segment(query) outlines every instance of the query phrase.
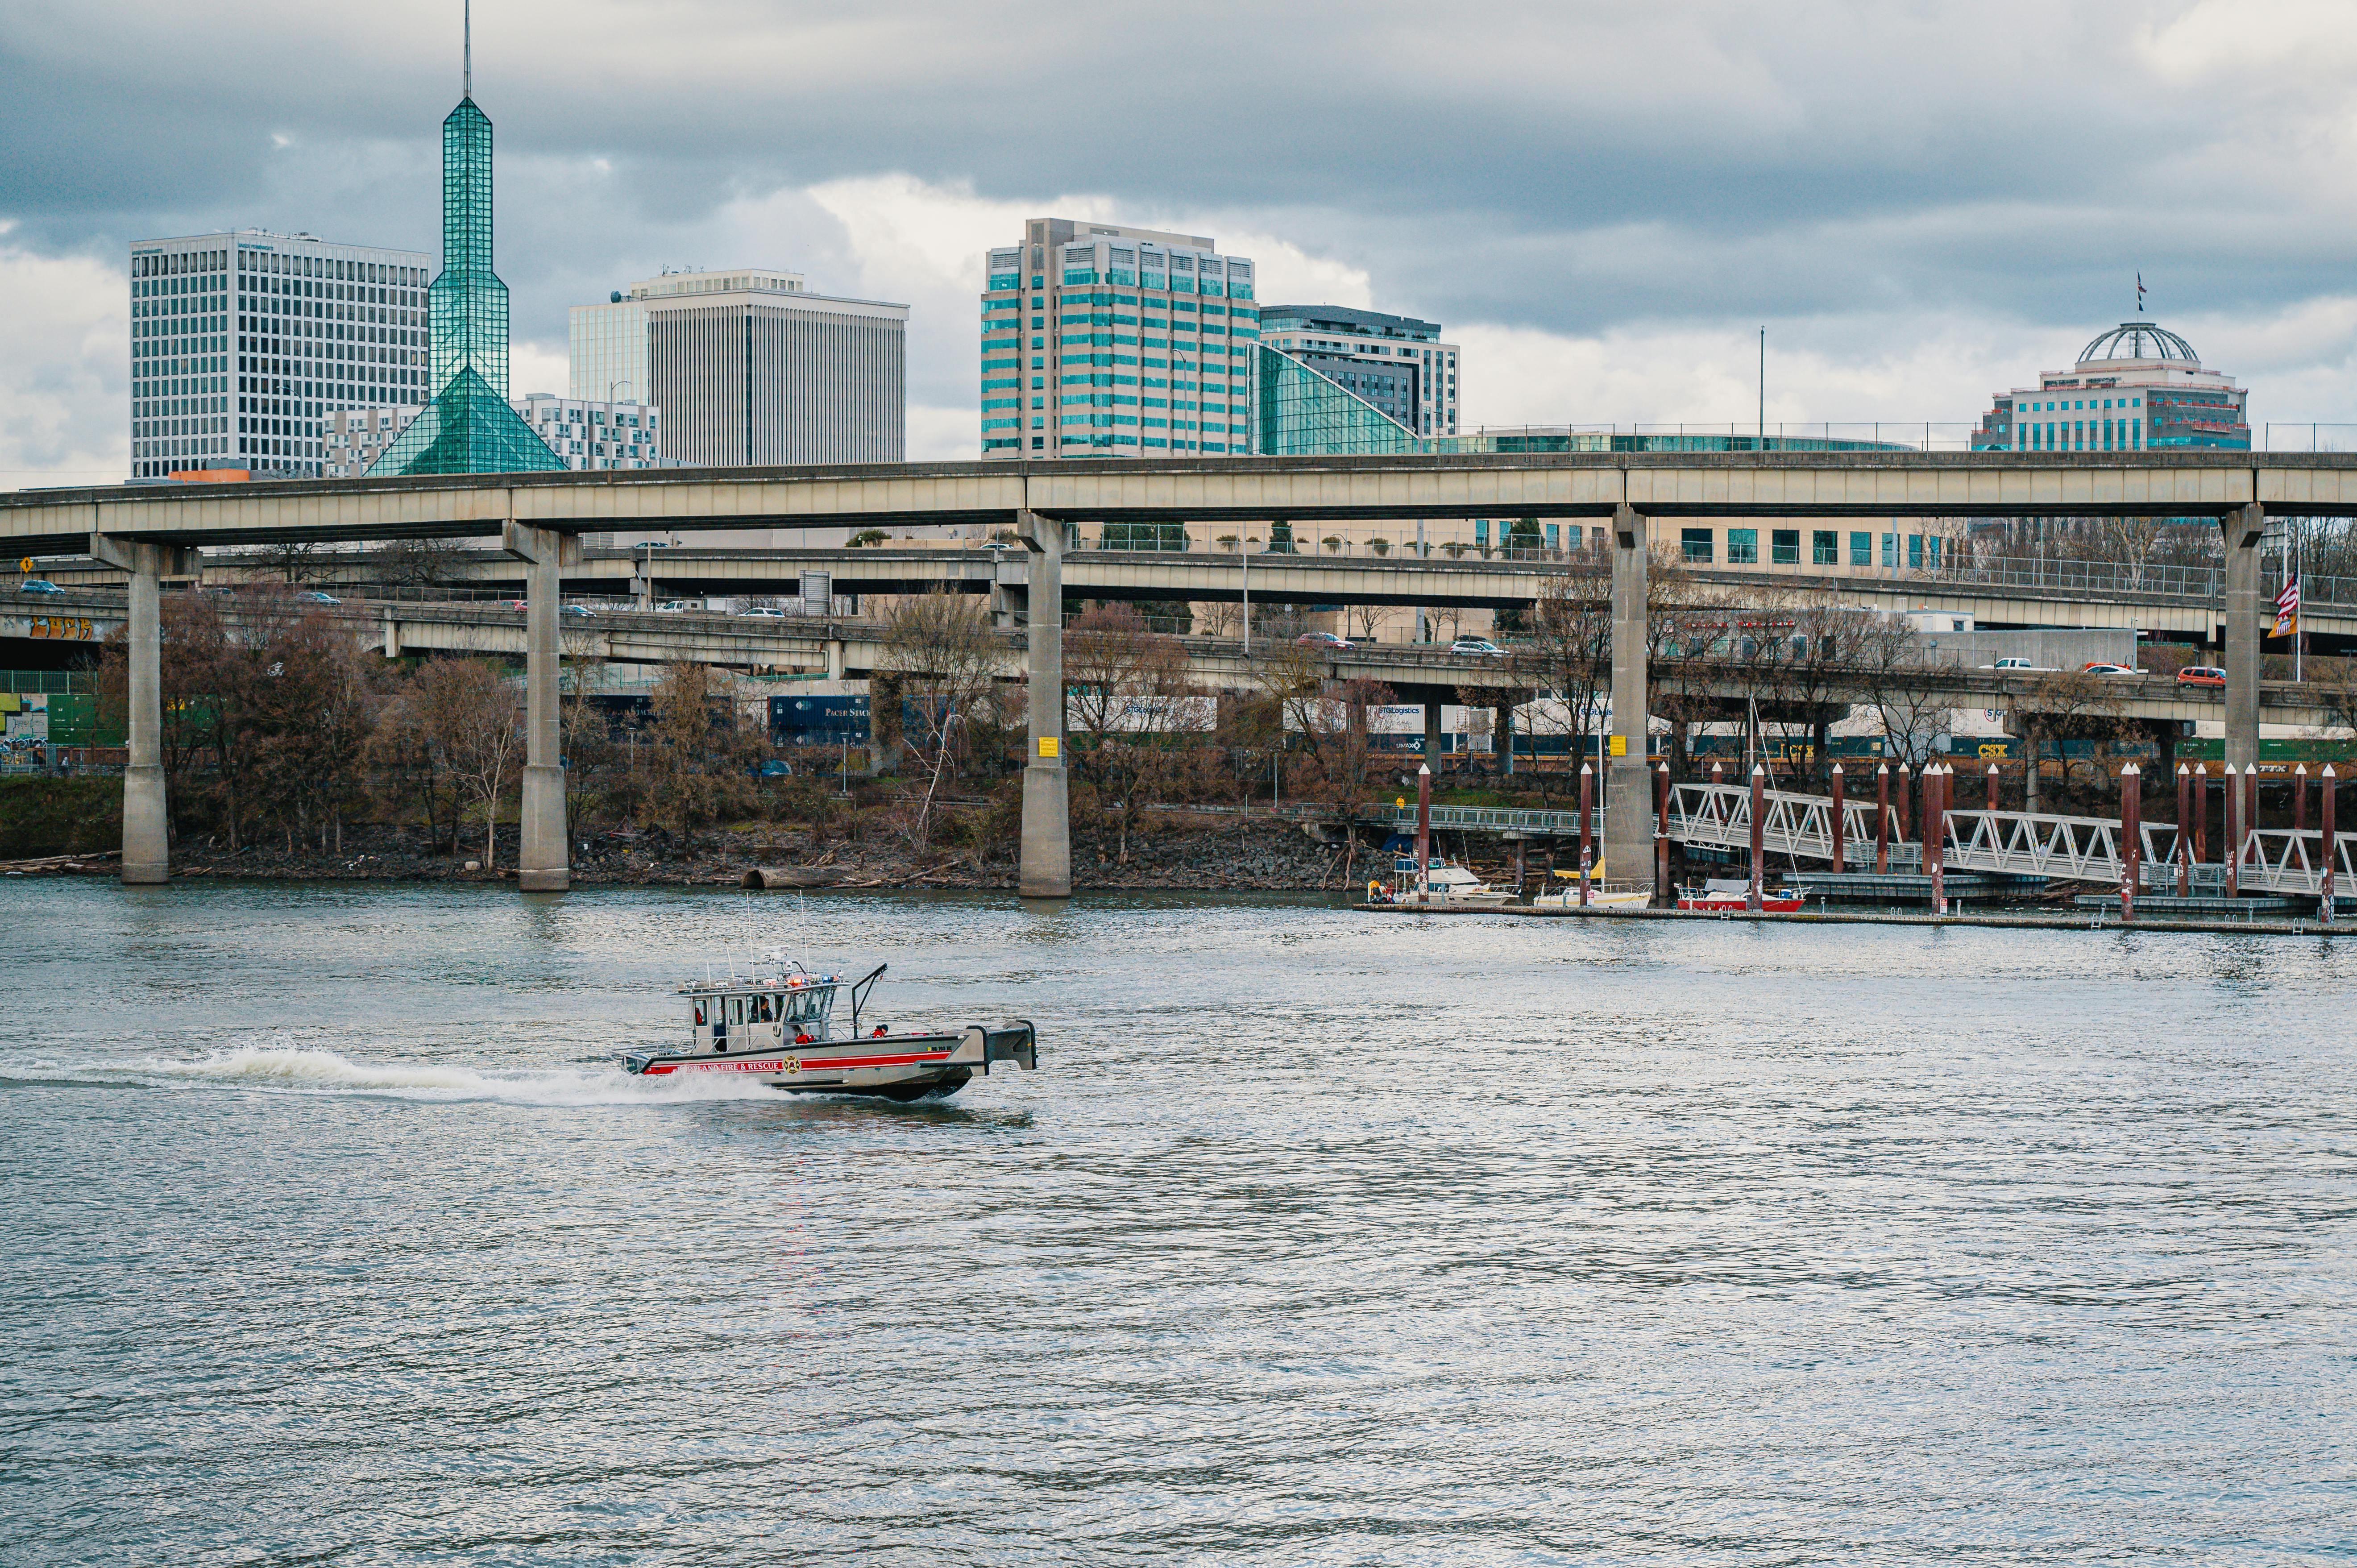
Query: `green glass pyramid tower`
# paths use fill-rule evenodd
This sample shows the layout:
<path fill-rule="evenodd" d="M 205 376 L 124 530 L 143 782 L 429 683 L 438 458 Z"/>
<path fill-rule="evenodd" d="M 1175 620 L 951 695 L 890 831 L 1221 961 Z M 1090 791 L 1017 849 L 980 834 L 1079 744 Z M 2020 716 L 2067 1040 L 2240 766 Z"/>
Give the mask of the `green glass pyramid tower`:
<path fill-rule="evenodd" d="M 469 16 L 462 99 L 443 123 L 443 266 L 430 288 L 432 400 L 368 469 L 368 478 L 563 470 L 566 466 L 509 404 L 509 295 L 492 266 L 492 124 L 471 97 L 471 47 Z"/>

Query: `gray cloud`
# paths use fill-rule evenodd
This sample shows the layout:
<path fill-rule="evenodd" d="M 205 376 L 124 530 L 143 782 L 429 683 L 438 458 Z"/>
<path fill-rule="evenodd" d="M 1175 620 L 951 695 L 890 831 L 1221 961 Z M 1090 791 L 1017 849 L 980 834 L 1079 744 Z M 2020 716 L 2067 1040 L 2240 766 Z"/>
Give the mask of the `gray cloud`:
<path fill-rule="evenodd" d="M 2331 8 L 2290 0 L 1911 4 L 1484 4 L 1446 11 L 1390 0 L 1341 10 L 1210 5 L 1075 11 L 1038 2 L 843 7 L 722 0 L 651 9 L 604 0 L 554 6 L 478 5 L 478 95 L 500 129 L 500 267 L 516 292 L 520 333 L 561 342 L 564 309 L 665 264 L 782 263 L 839 288 L 854 263 L 840 224 L 796 194 L 823 181 L 900 173 L 1020 207 L 1087 191 L 1204 226 L 1270 233 L 1371 274 L 1378 305 L 1433 317 L 1593 337 L 1621 329 L 1806 321 L 1834 350 L 1849 319 L 1886 333 L 1913 312 L 2034 331 L 2096 326 L 2129 308 L 2137 267 L 2174 315 L 2265 317 L 2347 291 L 2351 252 L 2347 59 Z M 457 2 L 350 15 L 286 0 L 228 10 L 135 0 L 18 5 L 0 45 L 0 215 L 13 245 L 114 261 L 127 239 L 239 222 L 434 248 L 436 127 L 457 94 Z M 787 254 L 728 255 L 730 210 L 760 199 L 803 203 Z M 919 396 L 971 397 L 944 360 L 920 372 Z"/>

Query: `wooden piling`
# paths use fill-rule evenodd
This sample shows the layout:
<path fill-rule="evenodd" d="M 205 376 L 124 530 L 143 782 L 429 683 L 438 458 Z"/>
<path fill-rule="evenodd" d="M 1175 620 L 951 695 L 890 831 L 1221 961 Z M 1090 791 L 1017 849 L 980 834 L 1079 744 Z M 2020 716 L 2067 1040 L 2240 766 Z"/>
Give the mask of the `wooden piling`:
<path fill-rule="evenodd" d="M 1846 869 L 1845 848 L 1845 779 L 1843 768 L 1835 762 L 1829 776 L 1831 797 L 1830 837 L 1831 862 L 1834 872 L 1842 874 Z"/>
<path fill-rule="evenodd" d="M 2223 774 L 2224 814 L 2222 828 L 2222 859 L 2225 866 L 2225 894 L 2230 898 L 2239 897 L 2239 876 L 2241 858 L 2243 793 L 2239 776 L 2233 763 L 2227 763 Z"/>
<path fill-rule="evenodd" d="M 2140 871 L 2141 845 L 2141 774 L 2135 762 L 2126 764 L 2119 776 L 2120 800 L 2119 833 L 2116 854 L 2120 869 L 2121 918 L 2124 924 L 2134 922 L 2136 888 Z"/>
<path fill-rule="evenodd" d="M 1414 890 L 1420 895 L 1427 893 L 1431 841 L 1430 821 L 1432 772 L 1427 762 L 1420 766 L 1417 778 L 1418 796 L 1415 843 L 1416 860 Z"/>
<path fill-rule="evenodd" d="M 2174 856 L 2178 868 L 2178 892 L 2180 897 L 2190 897 L 2191 823 L 2190 817 L 2192 799 L 2190 768 L 2181 762 L 2178 767 L 2177 835 Z"/>
<path fill-rule="evenodd" d="M 1889 765 L 1884 763 L 1878 766 L 1877 782 L 1876 849 L 1876 870 L 1878 875 L 1888 875 L 1890 818 L 1890 780 Z"/>
<path fill-rule="evenodd" d="M 1944 888 L 1944 840 L 1945 789 L 1950 771 L 1935 764 L 1927 764 L 1921 777 L 1924 794 L 1921 825 L 1923 853 L 1930 875 L 1933 915 L 1943 918 L 1948 912 Z"/>
<path fill-rule="evenodd" d="M 1655 854 L 1656 899 L 1666 902 L 1670 897 L 1670 856 L 1671 836 L 1670 806 L 1672 779 L 1667 760 L 1660 765 L 1655 776 L 1655 803 L 1656 816 Z"/>
<path fill-rule="evenodd" d="M 2335 878 L 2338 860 L 2336 829 L 2336 799 L 2338 779 L 2333 767 L 2328 762 L 2321 770 L 2321 794 L 2319 822 L 2322 837 L 2322 861 L 2319 887 L 2319 922 L 2331 925 L 2334 918 Z"/>
<path fill-rule="evenodd" d="M 1754 914 L 1761 910 L 1763 898 L 1765 789 L 1766 783 L 1764 768 L 1755 761 L 1750 779 L 1750 816 L 1749 832 L 1750 866 L 1747 903 L 1748 909 Z"/>
<path fill-rule="evenodd" d="M 1579 774 L 1580 851 L 1579 861 L 1580 905 L 1583 908 L 1589 907 L 1593 860 L 1593 833 L 1594 772 L 1591 764 L 1583 761 Z"/>

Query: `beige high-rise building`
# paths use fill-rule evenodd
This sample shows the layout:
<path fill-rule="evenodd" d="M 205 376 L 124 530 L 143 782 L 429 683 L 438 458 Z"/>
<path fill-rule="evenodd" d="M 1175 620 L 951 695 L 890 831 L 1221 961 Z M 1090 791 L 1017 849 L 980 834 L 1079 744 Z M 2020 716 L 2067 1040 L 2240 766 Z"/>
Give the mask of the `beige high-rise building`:
<path fill-rule="evenodd" d="M 1212 238 L 1123 226 L 1039 218 L 1028 222 L 1022 245 L 989 251 L 982 301 L 981 446 L 984 458 L 1243 455 L 1254 451 L 1254 384 L 1259 331 L 1253 262 L 1218 253 Z"/>
<path fill-rule="evenodd" d="M 737 467 L 906 460 L 906 334 L 908 306 L 812 295 L 801 275 L 771 269 L 736 269 L 718 272 L 669 274 L 633 284 L 605 304 L 571 310 L 569 383 L 573 399 L 584 403 L 632 399 L 660 407 L 663 420 L 662 457 L 689 467 Z"/>

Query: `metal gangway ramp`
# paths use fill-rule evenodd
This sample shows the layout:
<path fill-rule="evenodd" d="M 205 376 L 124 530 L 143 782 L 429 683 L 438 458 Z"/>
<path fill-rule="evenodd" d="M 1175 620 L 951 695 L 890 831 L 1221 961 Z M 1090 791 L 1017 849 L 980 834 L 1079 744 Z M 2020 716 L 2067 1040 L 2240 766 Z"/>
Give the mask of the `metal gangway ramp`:
<path fill-rule="evenodd" d="M 1751 791 L 1747 785 L 1684 783 L 1672 786 L 1667 836 L 1686 844 L 1747 852 L 1751 843 Z M 1762 842 L 1767 854 L 1833 860 L 1831 798 L 1769 789 L 1763 793 Z M 1872 865 L 1875 856 L 1875 800 L 1843 802 L 1844 864 Z M 1895 806 L 1891 811 L 1889 840 L 1894 852 L 1900 846 Z"/>
<path fill-rule="evenodd" d="M 2036 880 L 2070 880 L 2116 887 L 2121 875 L 2117 819 L 1998 811 L 1950 810 L 1943 820 L 1943 863 L 1946 869 Z M 2324 850 L 2320 831 L 2254 828 L 2244 833 L 2235 880 L 2240 892 L 2319 897 Z M 1741 854 L 1750 848 L 1751 792 L 1748 785 L 1694 782 L 1671 786 L 1666 835 L 1675 842 Z M 1763 793 L 1762 843 L 1767 854 L 1832 861 L 1831 797 L 1768 789 Z M 1577 811 L 1435 806 L 1431 820 L 1436 828 L 1567 836 L 1577 832 Z M 2156 893 L 2177 886 L 2178 827 L 2168 822 L 2144 822 L 2138 834 L 2143 886 Z M 1844 865 L 1874 865 L 1876 801 L 1844 801 Z M 2334 886 L 2338 897 L 2357 896 L 2357 832 L 2335 834 Z M 1889 809 L 1889 845 L 1893 864 L 1920 865 L 1921 844 L 1902 840 L 1895 805 Z M 2188 879 L 2206 891 L 2223 891 L 2225 864 L 2196 862 Z M 1394 816 L 1398 827 L 1413 829 L 1415 810 L 1405 807 Z M 1600 841 L 1604 813 L 1599 801 L 1591 828 Z"/>
<path fill-rule="evenodd" d="M 2004 811 L 1965 811 L 1949 812 L 1943 847 L 1944 862 L 1951 868 L 2117 886 L 2120 878 L 2119 822 L 2112 819 Z M 2320 897 L 2324 850 L 2320 831 L 2253 828 L 2244 834 L 2236 871 L 2236 886 L 2241 892 Z M 2179 829 L 2173 823 L 2142 823 L 2139 843 L 2143 886 L 2164 893 L 2176 886 Z M 2357 835 L 2335 832 L 2335 896 L 2355 891 L 2352 843 Z M 2225 862 L 2192 864 L 2192 879 L 2215 889 L 2225 880 Z"/>

